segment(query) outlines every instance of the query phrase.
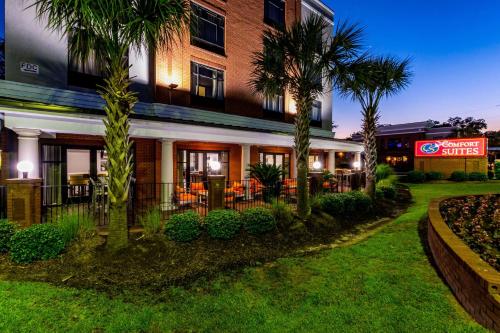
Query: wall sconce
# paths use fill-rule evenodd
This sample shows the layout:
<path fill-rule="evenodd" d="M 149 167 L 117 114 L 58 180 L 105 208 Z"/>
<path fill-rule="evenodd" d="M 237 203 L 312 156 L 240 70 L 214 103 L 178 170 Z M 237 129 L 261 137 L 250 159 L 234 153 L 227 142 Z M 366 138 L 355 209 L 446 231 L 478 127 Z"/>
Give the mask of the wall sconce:
<path fill-rule="evenodd" d="M 322 165 L 320 161 L 315 161 L 312 165 L 314 170 L 320 170 L 322 166 Z"/>
<path fill-rule="evenodd" d="M 291 99 L 290 98 L 289 107 L 289 113 L 292 114 L 296 114 L 297 112 L 297 108 L 295 100 Z"/>
<path fill-rule="evenodd" d="M 172 83 L 171 82 L 168 86 L 169 92 L 169 103 L 171 106 L 172 102 L 172 91 L 178 87 L 178 84 Z"/>
<path fill-rule="evenodd" d="M 24 161 L 20 161 L 17 165 L 17 170 L 22 173 L 23 177 L 21 178 L 26 179 L 28 178 L 28 173 L 34 170 L 34 166 L 32 162 L 27 160 L 22 160 Z"/>
<path fill-rule="evenodd" d="M 353 165 L 354 169 L 355 169 L 359 170 L 361 166 L 361 162 L 357 161 L 356 161 L 352 163 L 354 164 Z"/>

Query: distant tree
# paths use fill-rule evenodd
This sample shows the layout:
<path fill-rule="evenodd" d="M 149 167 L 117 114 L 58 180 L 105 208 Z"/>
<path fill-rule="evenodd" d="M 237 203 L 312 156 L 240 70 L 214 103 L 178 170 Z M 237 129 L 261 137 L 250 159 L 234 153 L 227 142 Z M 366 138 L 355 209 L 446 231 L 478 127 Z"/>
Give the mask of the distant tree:
<path fill-rule="evenodd" d="M 498 147 L 500 147 L 500 130 L 498 131 L 488 131 L 483 134 L 488 138 L 488 146 L 493 147 L 493 146 Z"/>
<path fill-rule="evenodd" d="M 463 119 L 460 117 L 450 117 L 445 124 L 455 127 L 456 131 L 457 137 L 461 138 L 478 136 L 483 134 L 481 130 L 487 129 L 487 122 L 483 119 L 476 119 L 472 117 L 468 117 Z"/>

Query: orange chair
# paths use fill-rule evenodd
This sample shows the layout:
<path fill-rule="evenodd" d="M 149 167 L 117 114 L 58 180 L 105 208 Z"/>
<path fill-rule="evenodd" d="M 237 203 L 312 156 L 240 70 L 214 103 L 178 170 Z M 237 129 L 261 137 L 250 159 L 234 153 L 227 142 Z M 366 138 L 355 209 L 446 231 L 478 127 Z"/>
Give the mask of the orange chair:
<path fill-rule="evenodd" d="M 245 196 L 245 187 L 239 182 L 234 182 L 230 188 L 234 194 L 235 197 L 237 198 L 241 198 Z"/>
<path fill-rule="evenodd" d="M 185 189 L 177 185 L 175 195 L 175 200 L 179 206 L 187 206 L 198 203 L 197 202 L 197 196 L 188 193 L 187 194 Z"/>
<path fill-rule="evenodd" d="M 197 182 L 199 183 L 191 183 L 190 189 L 190 193 L 194 195 L 196 195 L 201 191 L 205 191 L 205 188 L 203 183 L 201 182 Z"/>
<path fill-rule="evenodd" d="M 253 196 L 257 196 L 262 194 L 262 190 L 264 186 L 257 180 L 253 178 L 249 179 L 250 193 Z"/>

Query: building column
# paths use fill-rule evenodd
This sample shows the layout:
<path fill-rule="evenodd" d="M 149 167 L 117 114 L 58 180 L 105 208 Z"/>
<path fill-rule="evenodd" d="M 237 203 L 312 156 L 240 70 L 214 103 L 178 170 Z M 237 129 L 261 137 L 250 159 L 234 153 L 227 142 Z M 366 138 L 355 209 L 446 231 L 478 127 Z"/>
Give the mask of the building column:
<path fill-rule="evenodd" d="M 18 162 L 25 161 L 30 161 L 33 165 L 33 170 L 28 173 L 28 178 L 36 178 L 36 179 L 40 178 L 40 174 L 39 147 L 38 142 L 41 131 L 36 129 L 27 129 L 15 128 L 14 130 L 18 136 Z M 20 171 L 17 177 L 22 178 L 22 174 Z"/>
<path fill-rule="evenodd" d="M 162 145 L 161 154 L 161 172 L 162 194 L 162 210 L 168 210 L 172 208 L 172 199 L 175 190 L 174 177 L 173 152 L 173 140 L 166 139 L 161 141 Z"/>
<path fill-rule="evenodd" d="M 355 156 L 354 161 L 356 163 L 355 166 L 356 166 L 355 169 L 357 170 L 361 170 L 362 168 L 362 163 L 361 152 L 355 152 Z"/>
<path fill-rule="evenodd" d="M 249 178 L 250 178 L 249 174 L 247 170 L 251 163 L 251 145 L 247 144 L 242 144 L 241 147 L 242 151 L 241 152 L 241 179 L 243 180 Z"/>
<path fill-rule="evenodd" d="M 290 156 L 290 178 L 297 178 L 297 171 L 296 173 L 297 162 L 295 149 L 292 149 L 292 152 Z"/>
<path fill-rule="evenodd" d="M 329 150 L 328 153 L 328 170 L 333 174 L 335 174 L 335 163 L 336 163 L 335 159 L 335 155 L 336 151 L 334 150 Z"/>

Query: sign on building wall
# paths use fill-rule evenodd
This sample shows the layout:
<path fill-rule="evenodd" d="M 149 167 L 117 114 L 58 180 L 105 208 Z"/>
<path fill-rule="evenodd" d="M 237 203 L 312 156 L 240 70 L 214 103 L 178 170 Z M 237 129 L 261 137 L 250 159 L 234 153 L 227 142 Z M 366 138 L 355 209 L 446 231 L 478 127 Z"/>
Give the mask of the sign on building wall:
<path fill-rule="evenodd" d="M 20 65 L 20 71 L 24 73 L 36 74 L 37 76 L 39 73 L 39 66 L 35 64 L 23 62 L 21 62 Z"/>
<path fill-rule="evenodd" d="M 487 154 L 487 138 L 468 138 L 466 139 L 451 139 L 435 140 L 415 141 L 415 157 L 485 157 Z"/>

